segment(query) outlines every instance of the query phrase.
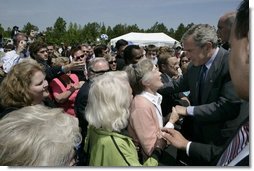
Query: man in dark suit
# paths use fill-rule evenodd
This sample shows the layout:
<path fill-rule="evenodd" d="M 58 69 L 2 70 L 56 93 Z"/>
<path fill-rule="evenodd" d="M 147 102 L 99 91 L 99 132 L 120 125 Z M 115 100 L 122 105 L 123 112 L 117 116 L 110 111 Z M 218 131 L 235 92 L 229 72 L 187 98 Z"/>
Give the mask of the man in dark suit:
<path fill-rule="evenodd" d="M 158 58 L 158 66 L 159 70 L 162 74 L 161 75 L 161 79 L 163 83 L 167 83 L 172 81 L 172 79 L 175 79 L 179 77 L 178 68 L 179 70 L 179 62 L 177 58 L 174 53 L 174 52 L 170 53 L 164 53 L 159 55 Z M 183 97 L 180 93 L 176 93 L 172 94 L 163 94 L 162 103 L 161 102 L 162 113 L 163 117 L 168 116 L 168 114 L 172 112 L 172 107 L 178 105 L 188 106 L 189 104 L 187 97 Z"/>
<path fill-rule="evenodd" d="M 87 134 L 87 130 L 88 122 L 86 121 L 85 114 L 85 110 L 88 100 L 89 91 L 92 83 L 92 79 L 108 71 L 109 71 L 109 65 L 105 58 L 101 57 L 97 57 L 92 59 L 91 59 L 90 63 L 89 61 L 88 72 L 89 78 L 82 86 L 79 91 L 75 100 L 74 107 L 75 112 L 77 117 L 79 121 L 79 125 L 81 129 L 82 141 L 79 151 L 78 150 L 78 155 L 80 159 L 84 159 L 86 160 L 85 155 L 83 149 L 84 145 L 84 141 Z M 78 164 L 80 166 L 85 165 L 86 161 L 83 160 L 80 160 Z"/>
<path fill-rule="evenodd" d="M 191 61 L 185 74 L 181 78 L 166 85 L 160 92 L 164 93 L 181 92 L 190 90 L 189 101 L 190 99 L 191 106 L 185 107 L 177 105 L 176 110 L 178 114 L 185 117 L 182 127 L 182 134 L 188 139 L 192 141 L 219 146 L 225 143 L 237 128 L 238 127 L 226 127 L 224 122 L 234 119 L 238 116 L 240 109 L 240 100 L 234 90 L 229 73 L 228 58 L 229 53 L 225 49 L 217 47 L 218 37 L 217 39 L 216 31 L 212 26 L 205 24 L 193 25 L 183 36 L 182 39 L 184 49 Z M 178 157 L 189 165 L 209 165 L 209 162 L 204 162 L 194 161 L 185 155 L 187 154 L 179 152 Z"/>
<path fill-rule="evenodd" d="M 123 55 L 124 50 L 128 45 L 128 41 L 124 40 L 125 39 L 121 39 L 117 41 L 115 47 L 117 51 L 116 59 L 117 63 L 117 70 L 124 70 L 122 69 L 126 66 Z"/>
<path fill-rule="evenodd" d="M 83 84 L 78 93 L 76 99 L 75 98 L 74 108 L 76 115 L 79 120 L 79 124 L 81 128 L 81 133 L 83 137 L 84 138 L 85 138 L 88 124 L 85 118 L 85 110 L 87 103 L 88 96 L 91 84 L 92 84 L 92 79 L 104 73 L 109 71 L 109 65 L 105 58 L 101 57 L 97 57 L 97 58 L 92 59 L 89 64 L 88 69 L 89 79 Z"/>
<path fill-rule="evenodd" d="M 227 13 L 220 17 L 220 18 L 217 25 L 218 29 L 217 30 L 217 34 L 220 39 L 222 44 L 221 43 L 221 47 L 222 47 L 227 50 L 230 48 L 229 40 L 231 29 L 235 19 L 235 14 L 237 13 L 233 12 L 229 12 Z"/>
<path fill-rule="evenodd" d="M 191 142 L 185 139 L 178 131 L 172 129 L 168 129 L 162 130 L 169 134 L 162 134 L 164 138 L 168 140 L 172 145 L 180 149 L 185 150 L 189 157 L 198 161 L 199 160 L 203 161 L 205 157 L 207 159 L 211 156 L 218 156 L 211 165 L 224 166 L 249 166 L 249 60 L 250 62 L 249 55 L 249 12 L 249 0 L 243 0 L 237 12 L 236 17 L 235 23 L 231 32 L 230 42 L 232 46 L 230 55 L 229 60 L 229 66 L 230 74 L 232 78 L 232 82 L 237 93 L 245 101 L 242 105 L 240 115 L 234 120 L 228 121 L 227 124 L 232 124 L 238 126 L 238 128 L 236 131 L 226 144 L 222 146 L 215 146 L 211 144 L 206 144 Z M 241 135 L 241 139 L 239 142 L 238 135 Z M 233 145 L 238 144 L 238 147 Z M 234 140 L 238 139 L 238 142 Z"/>

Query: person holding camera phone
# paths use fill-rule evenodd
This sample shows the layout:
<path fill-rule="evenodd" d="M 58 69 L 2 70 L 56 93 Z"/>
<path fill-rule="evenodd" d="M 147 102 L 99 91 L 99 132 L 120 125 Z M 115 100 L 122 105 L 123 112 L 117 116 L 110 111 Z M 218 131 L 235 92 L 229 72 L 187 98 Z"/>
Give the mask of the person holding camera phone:
<path fill-rule="evenodd" d="M 6 53 L 1 59 L 1 63 L 3 63 L 3 70 L 6 74 L 7 73 L 10 71 L 11 67 L 15 65 L 21 61 L 25 58 L 29 57 L 29 53 L 27 49 L 27 35 L 24 33 L 23 33 L 20 32 L 15 35 L 14 36 L 14 40 L 13 38 L 15 49 Z"/>

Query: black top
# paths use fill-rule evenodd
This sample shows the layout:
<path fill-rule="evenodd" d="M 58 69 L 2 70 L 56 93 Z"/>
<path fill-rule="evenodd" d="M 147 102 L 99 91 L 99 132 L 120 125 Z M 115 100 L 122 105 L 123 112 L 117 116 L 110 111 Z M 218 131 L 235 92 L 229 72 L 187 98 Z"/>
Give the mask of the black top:
<path fill-rule="evenodd" d="M 87 104 L 88 98 L 90 87 L 92 82 L 89 80 L 87 80 L 82 86 L 79 91 L 76 97 L 74 105 L 74 109 L 77 117 L 79 121 L 79 125 L 81 128 L 81 133 L 83 137 L 83 139 L 86 135 L 88 123 L 85 118 L 85 109 Z"/>

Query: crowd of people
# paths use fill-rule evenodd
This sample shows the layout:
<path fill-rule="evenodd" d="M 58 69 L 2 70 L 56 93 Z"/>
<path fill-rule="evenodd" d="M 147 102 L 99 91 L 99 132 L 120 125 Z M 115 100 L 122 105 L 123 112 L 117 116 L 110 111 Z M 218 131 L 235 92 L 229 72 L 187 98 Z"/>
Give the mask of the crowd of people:
<path fill-rule="evenodd" d="M 13 35 L 13 47 L 6 47 L 0 61 L 0 165 L 11 166 L 249 166 L 249 52 L 249 0 L 243 0 L 236 12 L 226 13 L 218 19 L 218 30 L 208 24 L 198 24 L 191 27 L 184 33 L 180 41 L 175 43 L 172 47 L 157 47 L 151 44 L 145 47 L 130 44 L 125 40 L 121 39 L 116 42 L 115 51 L 103 44 L 92 46 L 86 43 L 66 49 L 60 49 L 52 44 L 47 44 L 42 40 L 36 40 L 32 31 L 29 35 L 19 32 Z M 176 152 L 172 152 L 172 147 Z"/>

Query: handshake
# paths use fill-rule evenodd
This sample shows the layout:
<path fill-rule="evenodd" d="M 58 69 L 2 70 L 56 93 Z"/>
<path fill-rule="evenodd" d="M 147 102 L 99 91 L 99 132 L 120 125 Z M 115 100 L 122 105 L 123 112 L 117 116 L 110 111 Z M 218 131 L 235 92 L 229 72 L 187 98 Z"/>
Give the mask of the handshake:
<path fill-rule="evenodd" d="M 180 106 L 178 105 L 174 107 L 173 106 L 172 111 L 168 120 L 168 122 L 165 127 L 164 126 L 158 134 L 158 138 L 156 143 L 155 146 L 156 147 L 163 149 L 168 144 L 172 145 L 177 148 L 180 149 L 184 150 L 187 148 L 187 144 L 190 142 L 184 138 L 182 134 L 178 131 L 174 129 L 174 126 L 169 126 L 167 125 L 172 125 L 174 124 L 182 118 L 182 117 L 187 115 L 186 108 L 187 107 Z"/>

